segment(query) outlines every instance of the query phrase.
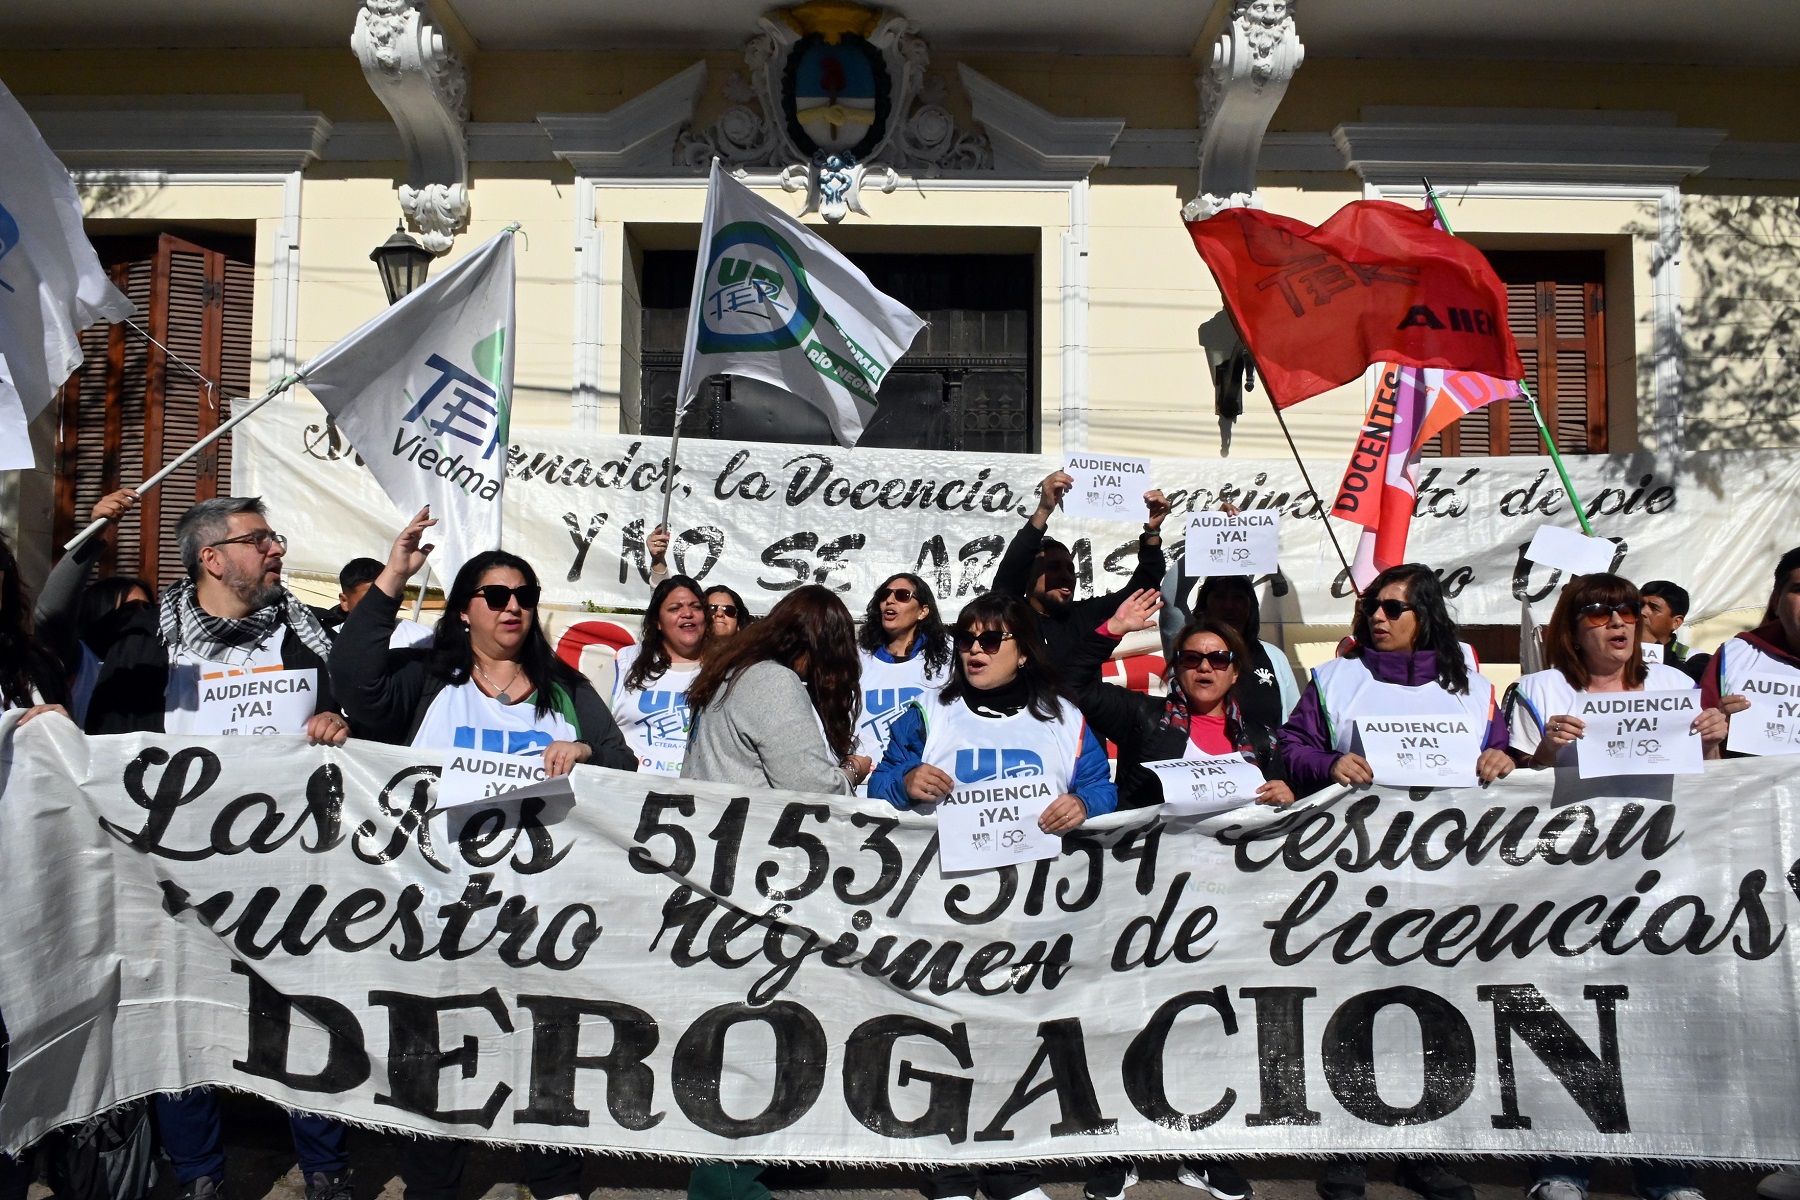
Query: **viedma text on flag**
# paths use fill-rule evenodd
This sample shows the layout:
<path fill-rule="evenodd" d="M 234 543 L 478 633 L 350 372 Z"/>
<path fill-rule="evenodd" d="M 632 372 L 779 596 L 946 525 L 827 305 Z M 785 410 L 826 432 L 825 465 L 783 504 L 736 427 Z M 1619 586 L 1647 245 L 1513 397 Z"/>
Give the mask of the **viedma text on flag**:
<path fill-rule="evenodd" d="M 294 737 L 247 755 L 236 740 L 133 735 L 84 740 L 68 721 L 46 716 L 3 736 L 13 752 L 0 789 L 0 842 L 39 870 L 14 872 L 0 938 L 0 1002 L 11 1038 L 0 1147 L 11 1150 L 132 1097 L 214 1083 L 367 1125 L 506 1143 L 718 1159 L 968 1163 L 1219 1154 L 1486 1154 L 1786 1161 L 1800 1088 L 1800 1049 L 1788 1000 L 1796 990 L 1794 776 L 1776 759 L 1715 762 L 1652 796 L 1623 790 L 1558 805 L 1554 779 L 1524 771 L 1487 789 L 1330 791 L 1283 812 L 1253 805 L 1199 824 L 1145 809 L 1090 820 L 1045 860 L 946 878 L 935 818 L 864 800 L 739 788 L 577 767 L 564 792 L 436 816 L 439 764 L 404 746 L 309 747 Z M 20 800 L 53 793 L 54 811 Z"/>
<path fill-rule="evenodd" d="M 1394 430 L 1399 382 L 1399 368 L 1387 364 L 1383 369 L 1362 430 L 1358 438 L 1338 495 L 1331 510 L 1332 515 L 1363 524 L 1373 523 L 1373 514 L 1365 515 L 1362 509 L 1366 500 L 1373 500 L 1378 507 Z"/>

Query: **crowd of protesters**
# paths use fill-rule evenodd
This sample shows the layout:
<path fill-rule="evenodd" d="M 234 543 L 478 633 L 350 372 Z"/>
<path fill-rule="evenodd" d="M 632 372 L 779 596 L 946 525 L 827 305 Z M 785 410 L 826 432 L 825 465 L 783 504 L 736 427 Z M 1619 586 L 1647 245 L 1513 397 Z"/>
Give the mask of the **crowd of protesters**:
<path fill-rule="evenodd" d="M 89 580 L 105 542 L 93 538 L 58 563 L 32 611 L 9 550 L 0 541 L 0 699 L 25 722 L 56 714 L 94 734 L 194 732 L 199 678 L 269 669 L 317 671 L 316 705 L 282 733 L 330 746 L 354 738 L 438 750 L 461 745 L 540 758 L 550 776 L 583 764 L 756 787 L 865 797 L 926 812 L 952 792 L 957 753 L 1005 745 L 1034 751 L 1056 794 L 1037 820 L 1044 833 L 1065 834 L 1101 814 L 1165 801 L 1155 764 L 1200 757 L 1246 759 L 1263 777 L 1255 802 L 1280 806 L 1327 788 L 1369 785 L 1376 775 L 1358 735 L 1358 716 L 1465 716 L 1480 735 L 1472 769 L 1484 786 L 1518 769 L 1570 770 L 1583 729 L 1577 698 L 1592 693 L 1698 688 L 1701 710 L 1693 725 L 1707 759 L 1729 754 L 1730 717 L 1749 705 L 1733 688 L 1752 673 L 1800 677 L 1800 548 L 1780 557 L 1763 621 L 1710 656 L 1685 653 L 1675 636 L 1689 613 L 1689 594 L 1677 584 L 1593 573 L 1568 582 L 1544 631 L 1544 668 L 1501 694 L 1481 673 L 1431 568 L 1413 563 L 1386 571 L 1361 593 L 1340 651 L 1298 687 L 1285 652 L 1260 638 L 1258 592 L 1248 577 L 1193 578 L 1166 560 L 1159 531 L 1171 508 L 1159 492 L 1148 492 L 1135 572 L 1119 592 L 1078 600 L 1071 552 L 1047 533 L 1070 477 L 1055 472 L 998 565 L 993 588 L 949 618 L 924 578 L 898 572 L 874 590 L 858 623 L 839 595 L 817 584 L 796 589 L 758 618 L 735 591 L 667 571 L 664 533 L 649 536 L 653 583 L 638 642 L 619 653 L 609 698 L 553 654 L 538 613 L 542 591 L 530 562 L 501 550 L 475 555 L 456 574 L 434 628 L 401 618 L 408 580 L 425 564 L 433 519 L 423 510 L 397 535 L 386 560 L 359 558 L 344 566 L 336 608 L 312 610 L 283 583 L 285 544 L 254 497 L 199 502 L 174 527 L 186 578 L 158 593 L 144 579 Z M 185 1200 L 220 1198 L 226 1169 L 219 1109 L 211 1090 L 195 1090 L 109 1115 L 116 1140 L 145 1144 L 151 1107 L 164 1154 Z M 289 1122 L 308 1200 L 353 1200 L 345 1126 L 327 1116 L 293 1113 Z M 932 1170 L 921 1185 L 931 1199 L 1043 1200 L 1035 1172 L 1017 1165 Z M 408 1200 L 453 1200 L 464 1176 L 468 1143 L 418 1138 L 398 1163 Z M 1167 694 L 1131 692 L 1101 680 L 1122 639 L 1161 629 Z M 703 1163 L 692 1170 L 690 1197 L 754 1197 L 795 1178 L 791 1169 Z M 582 1161 L 573 1151 L 524 1147 L 517 1171 L 539 1200 L 578 1196 Z M 1474 1191 L 1444 1164 L 1417 1158 L 1397 1164 L 1396 1181 L 1431 1200 L 1473 1200 Z M 1561 1159 L 1534 1164 L 1531 1200 L 1585 1200 L 1591 1163 Z M 1184 1161 L 1178 1179 L 1221 1200 L 1248 1200 L 1254 1189 L 1234 1163 Z M 1641 1200 L 1702 1200 L 1682 1166 L 1639 1162 L 1634 1181 Z M 1317 1187 L 1322 1200 L 1361 1200 L 1368 1172 L 1360 1160 L 1325 1167 Z M 1094 1166 L 1085 1192 L 1094 1200 L 1119 1200 L 1137 1176 L 1128 1161 Z M 24 1197 L 26 1168 L 0 1159 L 0 1200 Z M 1763 1181 L 1770 1200 L 1800 1200 L 1800 1178 L 1789 1170 Z M 117 522 L 138 499 L 128 490 L 102 498 L 92 515 Z M 47 1154 L 72 1155 L 66 1138 L 45 1143 Z"/>

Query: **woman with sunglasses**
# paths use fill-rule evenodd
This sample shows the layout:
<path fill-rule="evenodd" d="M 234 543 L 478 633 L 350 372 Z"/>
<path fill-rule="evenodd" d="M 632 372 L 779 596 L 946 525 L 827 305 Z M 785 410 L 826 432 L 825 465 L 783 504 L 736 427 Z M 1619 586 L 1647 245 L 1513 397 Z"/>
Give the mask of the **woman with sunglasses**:
<path fill-rule="evenodd" d="M 636 754 L 640 771 L 678 777 L 688 745 L 690 726 L 687 692 L 699 671 L 701 650 L 709 635 L 709 621 L 700 583 L 684 575 L 666 576 L 654 589 L 641 627 L 639 644 L 621 649 L 617 656 L 612 698 L 612 715 Z"/>
<path fill-rule="evenodd" d="M 1643 657 L 1642 597 L 1635 585 L 1615 574 L 1599 573 L 1577 577 L 1564 587 L 1544 636 L 1546 669 L 1521 677 L 1508 696 L 1513 750 L 1531 756 L 1526 760 L 1531 767 L 1575 767 L 1578 741 L 1585 733 L 1584 721 L 1572 714 L 1579 695 L 1632 691 L 1687 691 L 1698 686 L 1682 669 L 1659 663 L 1646 663 Z M 1701 735 L 1704 757 L 1717 758 L 1728 731 L 1727 716 L 1717 708 L 1707 708 L 1696 717 L 1692 728 Z"/>
<path fill-rule="evenodd" d="M 1345 654 L 1315 669 L 1293 713 L 1277 735 L 1292 788 L 1303 797 L 1332 784 L 1358 786 L 1374 782 L 1373 769 L 1361 753 L 1357 718 L 1449 714 L 1468 715 L 1484 733 L 1475 773 L 1484 785 L 1511 772 L 1515 764 L 1508 751 L 1508 728 L 1489 681 L 1471 669 L 1436 575 L 1427 565 L 1412 563 L 1391 568 L 1378 575 L 1361 596 L 1353 622 L 1353 645 Z"/>
<path fill-rule="evenodd" d="M 715 640 L 727 638 L 752 624 L 755 619 L 738 593 L 727 585 L 717 584 L 707 588 L 704 597 L 704 602 L 709 621 L 709 636 Z"/>
<path fill-rule="evenodd" d="M 452 583 L 432 643 L 421 648 L 389 649 L 407 579 L 416 574 L 434 547 L 422 539 L 434 523 L 427 506 L 397 536 L 381 575 L 345 620 L 332 652 L 333 678 L 343 690 L 343 706 L 359 737 L 436 752 L 472 744 L 486 751 L 505 745 L 507 753 L 541 758 L 549 776 L 565 775 L 580 762 L 634 771 L 638 762 L 593 686 L 554 656 L 535 613 L 541 592 L 534 570 L 525 560 L 502 550 L 480 552 L 461 566 Z M 468 1142 L 418 1137 L 407 1142 L 399 1163 L 407 1200 L 455 1200 L 467 1164 Z M 567 1150 L 521 1146 L 524 1179 L 534 1196 L 562 1200 L 580 1195 L 581 1157 Z"/>
<path fill-rule="evenodd" d="M 952 640 L 941 619 L 933 592 L 923 579 L 909 572 L 892 575 L 875 591 L 867 607 L 859 635 L 862 705 L 856 732 L 856 752 L 877 763 L 883 758 L 891 727 L 915 700 L 938 693 L 949 679 L 953 652 Z"/>

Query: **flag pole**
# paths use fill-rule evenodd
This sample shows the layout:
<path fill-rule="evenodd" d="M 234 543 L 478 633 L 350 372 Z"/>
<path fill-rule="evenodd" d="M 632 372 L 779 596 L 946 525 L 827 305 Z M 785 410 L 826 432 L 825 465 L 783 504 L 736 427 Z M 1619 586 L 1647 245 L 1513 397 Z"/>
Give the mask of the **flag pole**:
<path fill-rule="evenodd" d="M 167 476 L 193 458 L 205 448 L 215 442 L 271 400 L 302 380 L 299 374 L 289 374 L 274 384 L 259 398 L 237 412 L 133 489 L 140 495 L 161 483 Z M 73 550 L 106 528 L 108 521 L 100 518 L 78 533 L 63 546 L 64 551 Z"/>
<path fill-rule="evenodd" d="M 678 412 L 671 440 L 669 459 L 664 485 L 661 522 L 658 528 L 667 530 L 669 526 L 673 481 L 675 475 L 678 449 L 681 435 L 680 424 L 680 416 Z"/>
<path fill-rule="evenodd" d="M 1529 386 L 1522 378 L 1517 384 L 1528 405 L 1550 457 L 1571 503 L 1584 534 L 1594 536 L 1585 508 L 1579 499 L 1540 407 Z M 1421 177 L 1425 195 L 1439 223 L 1447 234 L 1455 236 L 1437 195 L 1428 178 Z"/>
<path fill-rule="evenodd" d="M 1271 393 L 1271 405 L 1307 487 L 1314 497 L 1318 513 L 1347 576 L 1354 593 L 1360 596 L 1361 592 L 1356 583 L 1351 565 L 1336 537 L 1335 531 L 1330 524 L 1322 496 L 1312 482 L 1279 406 Z"/>

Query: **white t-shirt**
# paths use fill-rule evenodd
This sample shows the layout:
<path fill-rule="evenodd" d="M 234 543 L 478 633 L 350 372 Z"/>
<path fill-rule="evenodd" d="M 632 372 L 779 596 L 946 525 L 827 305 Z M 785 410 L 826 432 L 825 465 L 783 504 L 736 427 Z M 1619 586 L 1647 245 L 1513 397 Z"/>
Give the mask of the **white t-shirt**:
<path fill-rule="evenodd" d="M 864 649 L 860 652 L 861 676 L 861 709 L 855 731 L 853 753 L 869 757 L 873 766 L 880 766 L 892 727 L 914 702 L 936 696 L 949 680 L 948 664 L 936 674 L 928 672 L 923 653 L 915 653 L 903 662 L 891 661 Z M 859 795 L 867 795 L 867 781 L 857 789 Z"/>
<path fill-rule="evenodd" d="M 634 644 L 618 650 L 611 706 L 616 724 L 638 757 L 640 772 L 679 777 L 692 725 L 686 698 L 687 690 L 699 673 L 699 663 L 671 665 L 660 678 L 648 682 L 642 690 L 626 690 L 625 680 L 642 647 Z"/>
<path fill-rule="evenodd" d="M 411 744 L 414 748 L 438 750 L 469 749 L 488 754 L 539 756 L 552 741 L 577 741 L 579 732 L 558 710 L 539 717 L 531 699 L 505 705 L 483 693 L 472 679 L 460 685 L 444 687 L 433 700 Z"/>
<path fill-rule="evenodd" d="M 1470 666 L 1468 693 L 1451 693 L 1435 681 L 1409 687 L 1376 679 L 1359 657 L 1333 658 L 1313 671 L 1313 679 L 1334 749 L 1341 753 L 1362 752 L 1358 717 L 1389 717 L 1464 713 L 1473 720 L 1479 745 L 1486 745 L 1494 697 L 1492 684 Z"/>
<path fill-rule="evenodd" d="M 435 630 L 423 624 L 406 618 L 399 618 L 389 641 L 389 649 L 405 649 L 431 645 L 435 637 Z"/>
<path fill-rule="evenodd" d="M 1510 718 L 1510 742 L 1513 749 L 1526 754 L 1534 754 L 1541 740 L 1544 727 L 1552 717 L 1573 714 L 1578 695 L 1587 694 L 1574 689 L 1560 670 L 1548 669 L 1523 676 L 1517 682 L 1517 699 Z M 1684 671 L 1659 663 L 1647 664 L 1647 676 L 1643 691 L 1684 691 L 1698 686 Z M 1577 747 L 1572 743 L 1559 748 L 1554 765 L 1558 768 L 1575 768 L 1577 759 Z"/>
<path fill-rule="evenodd" d="M 1075 767 L 1080 754 L 1085 723 L 1078 709 L 1059 701 L 1059 717 L 1048 721 L 1039 719 L 1027 708 L 1007 717 L 985 717 L 972 712 L 961 699 L 946 704 L 936 695 L 919 703 L 926 733 L 921 762 L 937 767 L 961 785 L 997 779 L 1046 777 L 1059 795 L 1071 793 Z"/>
<path fill-rule="evenodd" d="M 169 655 L 169 669 L 165 686 L 164 733 L 177 735 L 193 733 L 199 708 L 200 680 L 244 676 L 285 670 L 280 650 L 286 633 L 285 624 L 278 624 L 265 641 L 250 652 L 244 662 L 230 665 L 203 660 L 181 647 L 172 648 Z M 297 727 L 277 730 L 284 734 L 301 734 L 313 712 L 305 710 Z"/>

